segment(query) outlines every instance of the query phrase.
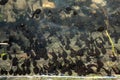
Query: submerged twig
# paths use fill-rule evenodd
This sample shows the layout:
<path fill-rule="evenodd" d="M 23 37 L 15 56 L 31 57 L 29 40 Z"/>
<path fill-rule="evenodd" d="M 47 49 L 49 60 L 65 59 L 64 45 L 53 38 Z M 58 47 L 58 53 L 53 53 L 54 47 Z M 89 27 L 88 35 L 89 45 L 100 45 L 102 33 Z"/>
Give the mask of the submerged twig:
<path fill-rule="evenodd" d="M 7 43 L 0 43 L 0 45 L 6 46 L 10 45 Z"/>

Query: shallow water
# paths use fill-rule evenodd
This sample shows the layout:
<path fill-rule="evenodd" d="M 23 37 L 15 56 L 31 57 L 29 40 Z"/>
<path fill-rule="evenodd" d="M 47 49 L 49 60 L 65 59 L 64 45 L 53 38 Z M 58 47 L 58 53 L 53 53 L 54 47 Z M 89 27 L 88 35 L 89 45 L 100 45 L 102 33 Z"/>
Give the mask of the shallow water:
<path fill-rule="evenodd" d="M 98 0 L 74 0 L 76 1 L 68 0 L 60 0 L 42 1 L 44 6 L 39 5 L 41 4 L 39 0 L 35 1 L 31 0 L 27 1 L 27 0 L 20 1 L 20 0 L 10 0 L 4 5 L 0 5 L 0 62 L 0 75 L 13 75 L 17 76 L 22 75 L 43 75 L 41 74 L 48 75 L 73 76 L 94 76 L 92 75 L 99 76 L 114 76 L 120 74 L 120 68 L 119 64 L 120 52 L 120 14 L 119 10 L 120 8 L 116 6 L 120 3 L 119 0 L 112 1 L 106 0 L 99 0 L 103 2 L 95 2 Z M 107 34 L 108 31 L 108 36 Z"/>

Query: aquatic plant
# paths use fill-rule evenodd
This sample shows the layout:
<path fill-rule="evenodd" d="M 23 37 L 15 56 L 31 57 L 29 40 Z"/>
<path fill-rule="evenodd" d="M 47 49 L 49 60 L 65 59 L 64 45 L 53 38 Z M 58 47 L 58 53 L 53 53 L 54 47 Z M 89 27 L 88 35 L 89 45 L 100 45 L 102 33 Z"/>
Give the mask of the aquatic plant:
<path fill-rule="evenodd" d="M 110 43 L 111 43 L 113 56 L 117 57 L 117 55 L 115 51 L 115 48 L 114 43 L 111 38 L 107 30 L 106 29 L 106 34 L 108 38 Z"/>
<path fill-rule="evenodd" d="M 2 53 L 0 53 L 0 57 L 2 57 L 2 58 L 7 55 L 7 54 L 4 49 L 2 49 Z"/>
<path fill-rule="evenodd" d="M 109 33 L 108 32 L 108 28 L 110 27 L 108 14 L 107 10 L 103 7 L 102 7 L 99 5 L 97 5 L 102 11 L 106 19 L 107 20 L 104 20 L 106 27 L 106 28 L 105 32 L 112 47 L 112 53 L 113 57 L 117 57 L 117 55 L 115 51 L 115 49 L 114 42 L 113 42 L 111 37 Z"/>
<path fill-rule="evenodd" d="M 0 12 L 0 21 L 3 21 L 4 18 L 2 14 Z"/>
<path fill-rule="evenodd" d="M 111 38 L 110 33 L 109 35 L 108 30 L 105 31 L 110 43 L 111 43 L 113 56 L 117 57 L 117 55 L 115 51 L 115 48 L 114 43 Z M 107 20 L 105 22 L 106 26 L 109 27 L 109 21 L 107 16 Z M 104 14 L 105 14 L 105 13 L 104 12 Z"/>

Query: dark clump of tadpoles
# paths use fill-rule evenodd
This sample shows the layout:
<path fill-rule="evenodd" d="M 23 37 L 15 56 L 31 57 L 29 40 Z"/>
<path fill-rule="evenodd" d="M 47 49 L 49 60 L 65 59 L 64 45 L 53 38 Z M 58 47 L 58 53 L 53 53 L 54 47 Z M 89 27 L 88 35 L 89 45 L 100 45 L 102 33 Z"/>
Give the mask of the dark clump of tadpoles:
<path fill-rule="evenodd" d="M 29 30 L 27 25 L 23 23 L 20 23 L 19 26 L 16 27 L 16 31 L 17 30 L 21 31 L 24 35 L 30 42 L 30 46 L 25 49 L 24 50 L 27 55 L 23 61 L 21 63 L 20 58 L 17 57 L 17 52 L 14 48 L 13 51 L 14 52 L 5 52 L 5 49 L 1 54 L 2 60 L 11 60 L 11 63 L 10 70 L 7 70 L 3 68 L 0 69 L 0 75 L 24 75 L 29 74 L 27 75 L 34 74 L 38 75 L 37 74 L 41 75 L 44 74 L 49 75 L 53 75 L 51 74 L 57 75 L 61 73 L 61 75 L 66 73 L 67 71 L 68 75 L 72 75 L 73 73 L 74 72 L 78 74 L 80 76 L 84 76 L 92 73 L 95 74 L 99 74 L 102 69 L 105 71 L 108 76 L 110 76 L 112 75 L 111 70 L 105 68 L 100 56 L 102 54 L 106 54 L 106 51 L 103 45 L 105 44 L 104 42 L 100 43 L 99 43 L 91 37 L 88 39 L 86 38 L 85 44 L 86 46 L 76 51 L 70 46 L 70 41 L 69 37 L 66 36 L 66 41 L 63 40 L 63 36 L 61 35 L 57 38 L 59 39 L 61 43 L 60 46 L 63 52 L 61 53 L 57 52 L 56 54 L 53 49 L 52 52 L 47 52 L 46 45 L 47 47 L 47 41 L 44 39 L 39 38 L 35 40 L 34 39 L 35 35 L 33 34 L 31 30 Z M 12 42 L 16 42 L 17 43 L 21 41 L 15 39 L 13 35 L 9 35 L 9 40 L 3 43 L 0 43 L 0 46 L 7 46 L 7 50 L 10 50 L 10 47 L 13 45 Z M 32 19 L 39 16 L 40 13 L 41 15 L 41 9 L 36 9 L 33 14 L 32 17 Z M 43 64 L 41 67 L 37 61 L 43 58 L 47 61 L 48 59 L 48 61 L 47 65 Z M 116 66 L 117 67 L 112 67 L 112 69 L 116 74 L 120 74 L 120 69 Z M 66 7 L 65 10 L 65 11 L 68 15 L 72 9 L 71 7 Z M 106 30 L 104 27 L 101 27 L 96 30 L 97 31 L 102 32 Z M 5 4 L 8 0 L 1 0 L 0 3 L 1 5 Z M 82 56 L 83 58 L 86 54 L 86 58 L 85 58 L 88 63 L 89 64 L 85 64 L 84 60 L 82 60 Z M 89 63 L 93 60 L 91 59 L 93 58 L 97 59 L 95 63 Z M 80 40 L 76 41 L 76 45 L 80 46 L 82 45 L 78 44 L 79 41 Z M 49 59 L 48 54 L 52 56 L 52 59 Z M 77 15 L 77 12 L 74 11 L 73 15 Z M 70 54 L 67 53 L 66 50 L 70 50 Z M 49 10 L 48 12 L 52 14 L 51 10 L 50 12 Z M 89 36 L 86 34 L 84 34 L 84 36 Z M 12 55 L 10 54 L 14 54 L 14 58 Z M 101 52 L 100 50 L 99 48 L 101 48 Z M 99 39 L 101 39 L 100 36 Z M 70 59 L 68 58 L 69 56 L 70 58 Z M 16 69 L 13 68 L 16 67 Z M 96 68 L 96 70 L 93 69 Z M 86 51 L 87 53 L 84 52 Z M 72 59 L 75 58 L 74 60 Z M 81 38 L 80 36 L 79 38 Z M 87 45 L 87 49 L 86 47 Z M 110 40 L 110 37 L 109 38 Z"/>
<path fill-rule="evenodd" d="M 0 5 L 5 5 L 8 1 L 9 0 L 0 0 Z"/>

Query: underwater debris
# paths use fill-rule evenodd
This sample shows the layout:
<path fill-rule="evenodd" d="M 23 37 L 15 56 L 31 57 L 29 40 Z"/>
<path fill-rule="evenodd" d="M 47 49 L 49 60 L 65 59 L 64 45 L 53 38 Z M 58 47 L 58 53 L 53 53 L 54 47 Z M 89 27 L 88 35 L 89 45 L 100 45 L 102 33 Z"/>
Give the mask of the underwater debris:
<path fill-rule="evenodd" d="M 0 45 L 4 46 L 8 46 L 10 44 L 6 43 L 0 43 Z"/>

